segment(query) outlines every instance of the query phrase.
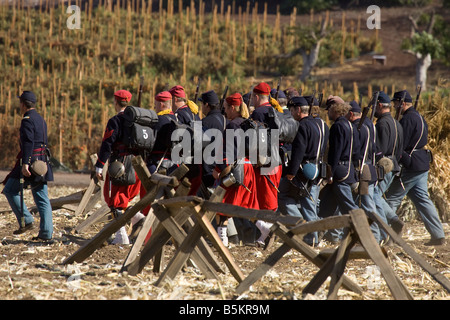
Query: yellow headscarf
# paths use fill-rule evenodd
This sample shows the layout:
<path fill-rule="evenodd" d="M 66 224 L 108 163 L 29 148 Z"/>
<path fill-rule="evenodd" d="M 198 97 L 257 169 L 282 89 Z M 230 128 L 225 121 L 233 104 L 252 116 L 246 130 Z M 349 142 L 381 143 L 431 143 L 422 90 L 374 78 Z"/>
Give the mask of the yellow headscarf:
<path fill-rule="evenodd" d="M 271 97 L 270 98 L 269 103 L 270 101 L 270 103 L 278 112 L 283 113 L 283 109 L 282 108 L 279 104 L 277 100 Z"/>
<path fill-rule="evenodd" d="M 163 110 L 157 113 L 158 117 L 160 115 L 164 115 L 169 114 L 173 111 L 170 109 L 165 109 L 167 110 Z"/>
<path fill-rule="evenodd" d="M 196 103 L 195 103 L 191 100 L 187 100 L 187 104 L 190 109 L 191 110 L 193 114 L 198 114 L 199 112 L 199 108 Z"/>

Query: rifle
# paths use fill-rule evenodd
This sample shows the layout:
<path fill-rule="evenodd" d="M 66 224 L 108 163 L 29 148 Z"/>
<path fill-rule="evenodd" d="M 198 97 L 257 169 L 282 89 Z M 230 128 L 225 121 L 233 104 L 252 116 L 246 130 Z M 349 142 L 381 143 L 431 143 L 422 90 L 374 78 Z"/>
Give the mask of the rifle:
<path fill-rule="evenodd" d="M 324 95 L 322 91 L 319 95 L 318 100 L 318 104 L 319 108 L 321 107 L 323 99 L 323 95 Z"/>
<path fill-rule="evenodd" d="M 414 105 L 414 107 L 417 111 L 418 102 L 420 97 L 421 91 L 421 85 L 418 85 L 418 91 Z"/>
<path fill-rule="evenodd" d="M 400 110 L 404 102 L 406 95 L 406 91 L 404 91 L 398 107 L 397 107 L 395 116 L 395 120 L 399 120 L 400 114 Z"/>
<path fill-rule="evenodd" d="M 228 86 L 226 86 L 226 87 L 223 94 L 221 99 L 220 102 L 220 109 L 223 115 L 225 113 L 224 110 L 223 106 L 226 96 L 228 90 Z"/>
<path fill-rule="evenodd" d="M 194 100 L 194 101 L 192 102 L 197 103 L 198 96 L 199 92 L 200 80 L 199 78 L 195 93 Z"/>
<path fill-rule="evenodd" d="M 314 89 L 313 94 L 311 100 L 309 103 L 309 109 L 308 116 L 311 116 L 312 114 L 312 109 L 314 104 L 315 94 L 316 96 L 316 92 Z"/>
<path fill-rule="evenodd" d="M 141 107 L 141 98 L 143 90 L 143 88 L 144 76 L 141 76 L 140 79 L 140 83 L 139 87 L 138 98 L 137 107 Z"/>
<path fill-rule="evenodd" d="M 25 227 L 24 207 L 24 177 L 22 171 L 22 159 L 20 159 L 20 175 L 19 182 L 20 188 L 19 186 L 20 198 L 20 214 L 21 212 L 20 221 L 20 225 L 22 228 Z"/>
<path fill-rule="evenodd" d="M 276 94 L 274 98 L 276 101 L 278 98 L 279 92 L 282 79 L 282 77 L 280 77 L 277 87 L 276 92 Z"/>
<path fill-rule="evenodd" d="M 378 101 L 378 97 L 380 94 L 380 92 L 378 91 L 376 92 L 375 92 L 367 107 L 365 107 L 362 113 L 361 118 L 359 121 L 358 126 L 358 130 L 361 130 L 361 128 L 363 124 L 366 119 L 370 109 L 370 106 L 372 106 L 372 112 L 371 116 L 372 118 L 374 114 L 375 116 L 375 109 Z"/>
<path fill-rule="evenodd" d="M 379 96 L 379 92 L 376 92 L 375 96 L 375 100 L 372 105 L 372 110 L 370 118 L 371 121 L 373 122 L 374 117 Z"/>

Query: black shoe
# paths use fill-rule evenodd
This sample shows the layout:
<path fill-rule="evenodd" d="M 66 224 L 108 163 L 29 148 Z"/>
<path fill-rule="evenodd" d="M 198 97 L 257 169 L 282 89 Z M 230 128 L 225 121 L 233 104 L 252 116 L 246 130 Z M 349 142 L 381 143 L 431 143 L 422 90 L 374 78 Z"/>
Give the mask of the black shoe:
<path fill-rule="evenodd" d="M 47 244 L 53 244 L 54 242 L 55 241 L 51 238 L 47 239 L 48 238 L 44 238 L 37 236 L 30 239 L 33 241 L 43 242 Z"/>
<path fill-rule="evenodd" d="M 138 236 L 140 232 L 142 229 L 145 219 L 146 218 L 141 218 L 136 224 L 132 226 L 132 230 L 129 236 L 130 242 L 132 238 L 134 241 Z"/>
<path fill-rule="evenodd" d="M 34 224 L 32 223 L 28 223 L 30 224 L 27 224 L 23 227 L 21 227 L 17 230 L 13 231 L 13 234 L 16 235 L 25 233 L 25 232 L 33 229 L 34 228 Z"/>
<path fill-rule="evenodd" d="M 228 236 L 229 242 L 230 243 L 231 243 L 235 245 L 240 245 L 240 240 L 238 236 L 239 235 L 233 235 L 229 237 Z"/>
<path fill-rule="evenodd" d="M 392 229 L 399 235 L 401 235 L 404 226 L 404 222 L 399 219 L 396 219 L 392 221 L 391 224 Z"/>
<path fill-rule="evenodd" d="M 443 245 L 447 242 L 445 242 L 445 238 L 440 238 L 436 239 L 432 239 L 429 241 L 425 243 L 424 244 L 424 245 L 429 246 L 438 246 Z"/>

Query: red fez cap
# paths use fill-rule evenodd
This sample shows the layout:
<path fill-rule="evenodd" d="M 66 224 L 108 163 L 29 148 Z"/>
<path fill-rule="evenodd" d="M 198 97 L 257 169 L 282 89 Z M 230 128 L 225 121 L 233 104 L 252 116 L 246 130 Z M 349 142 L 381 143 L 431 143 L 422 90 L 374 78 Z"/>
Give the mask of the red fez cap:
<path fill-rule="evenodd" d="M 270 87 L 267 83 L 263 82 L 261 82 L 256 86 L 254 87 L 253 92 L 257 94 L 265 95 L 269 95 L 270 93 L 271 88 Z"/>
<path fill-rule="evenodd" d="M 179 85 L 172 87 L 169 91 L 172 96 L 176 97 L 185 98 L 186 96 L 185 92 L 183 87 Z"/>
<path fill-rule="evenodd" d="M 170 92 L 168 91 L 164 91 L 159 93 L 155 96 L 155 100 L 160 101 L 162 102 L 167 101 L 172 99 L 172 96 Z"/>
<path fill-rule="evenodd" d="M 240 106 L 242 102 L 242 98 L 241 94 L 237 93 L 235 93 L 226 98 L 226 102 L 231 106 Z"/>
<path fill-rule="evenodd" d="M 114 95 L 115 96 L 117 100 L 121 101 L 125 101 L 127 102 L 131 100 L 132 95 L 129 91 L 125 90 L 119 90 L 115 92 Z"/>

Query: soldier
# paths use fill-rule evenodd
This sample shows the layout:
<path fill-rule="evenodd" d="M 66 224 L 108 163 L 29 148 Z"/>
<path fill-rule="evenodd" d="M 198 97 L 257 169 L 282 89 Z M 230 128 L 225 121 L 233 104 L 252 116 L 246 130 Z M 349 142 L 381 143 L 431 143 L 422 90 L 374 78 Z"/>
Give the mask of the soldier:
<path fill-rule="evenodd" d="M 309 106 L 307 101 L 302 97 L 293 97 L 288 104 L 291 114 L 299 123 L 299 128 L 296 137 L 292 144 L 292 157 L 286 172 L 286 176 L 281 179 L 280 184 L 280 191 L 278 199 L 279 205 L 279 211 L 284 214 L 298 217 L 302 217 L 307 221 L 314 221 L 318 220 L 317 211 L 317 204 L 319 192 L 318 180 L 318 175 L 308 171 L 315 166 L 318 173 L 318 163 L 321 146 L 321 133 L 319 127 L 309 114 Z M 317 232 L 305 235 L 303 239 L 309 245 L 314 246 L 318 244 L 318 237 Z"/>
<path fill-rule="evenodd" d="M 278 207 L 278 189 L 282 173 L 281 165 L 279 165 L 274 168 L 270 174 L 265 175 L 261 174 L 261 167 L 255 167 L 255 175 L 258 192 L 258 202 L 261 209 L 276 211 Z M 269 117 L 269 108 L 273 108 L 269 101 L 270 87 L 267 83 L 262 82 L 254 87 L 252 96 L 251 97 L 251 103 L 255 108 L 250 117 L 255 120 L 265 124 L 270 129 L 278 129 L 273 117 Z M 261 233 L 258 243 L 262 244 L 270 233 L 270 223 L 261 221 L 257 221 L 256 225 L 260 229 Z M 270 143 L 268 147 L 269 150 Z"/>
<path fill-rule="evenodd" d="M 329 119 L 334 122 L 330 129 L 328 160 L 332 174 L 328 185 L 321 190 L 320 199 L 321 199 L 319 217 L 327 217 L 336 213 L 338 207 L 341 214 L 346 214 L 350 211 L 358 208 L 353 198 L 352 191 L 352 186 L 357 182 L 355 170 L 353 163 L 354 150 L 359 150 L 359 145 L 358 132 L 350 122 L 345 117 L 348 113 L 350 109 L 350 105 L 346 104 L 340 97 L 334 96 L 329 96 L 326 103 Z M 341 233 L 337 230 L 329 230 L 325 235 L 325 239 L 335 243 L 340 241 Z"/>
<path fill-rule="evenodd" d="M 188 101 L 184 88 L 179 85 L 175 85 L 177 86 L 172 87 L 169 91 L 172 96 L 172 109 L 178 123 L 181 124 L 192 126 L 194 121 L 200 121 L 198 106 L 193 103 Z M 186 178 L 188 178 L 191 184 L 191 188 L 188 195 L 196 195 L 201 185 L 202 179 L 202 164 L 186 163 L 190 171 L 186 174 Z"/>
<path fill-rule="evenodd" d="M 283 110 L 284 113 L 288 113 L 290 112 L 288 106 L 287 107 L 288 100 L 284 92 L 285 91 L 280 90 L 277 92 L 278 91 L 275 88 L 271 89 L 270 95 L 275 99 L 276 96 L 276 99 Z"/>
<path fill-rule="evenodd" d="M 120 183 L 115 181 L 107 171 L 105 181 L 103 194 L 105 201 L 111 209 L 113 217 L 117 218 L 124 213 L 127 208 L 130 201 L 139 194 L 141 183 L 136 173 L 132 170 L 131 161 L 131 157 L 135 154 L 133 150 L 129 150 L 127 146 L 122 142 L 123 136 L 124 117 L 123 113 L 129 101 L 131 100 L 132 94 L 125 90 L 119 90 L 114 93 L 114 107 L 117 114 L 109 119 L 104 134 L 98 155 L 98 159 L 95 165 L 97 179 L 104 180 L 103 168 L 108 159 L 110 168 L 116 160 L 124 164 L 125 168 L 125 172 L 123 176 L 126 176 L 128 181 Z M 129 239 L 125 227 L 123 227 L 116 232 L 115 238 L 112 243 L 115 244 L 129 244 Z"/>
<path fill-rule="evenodd" d="M 371 212 L 376 213 L 377 211 L 374 198 L 374 192 L 375 184 L 377 181 L 377 175 L 374 163 L 374 158 L 376 149 L 375 140 L 375 133 L 374 126 L 370 119 L 366 117 L 363 123 L 358 131 L 358 127 L 361 121 L 362 111 L 360 105 L 355 101 L 351 101 L 350 104 L 351 108 L 347 116 L 347 118 L 354 126 L 359 133 L 360 148 L 356 152 L 353 162 L 354 166 L 358 169 L 359 180 L 358 191 L 355 195 L 355 203 L 361 207 L 366 212 Z M 381 241 L 380 228 L 376 223 L 371 223 L 371 229 L 375 238 L 379 242 Z"/>
<path fill-rule="evenodd" d="M 219 130 L 222 137 L 227 124 L 227 119 L 222 113 L 220 109 L 220 102 L 218 97 L 216 93 L 212 90 L 204 92 L 199 99 L 202 103 L 202 112 L 204 116 L 201 121 L 203 130 L 207 133 L 209 129 L 215 129 Z M 203 184 L 202 191 L 207 193 L 207 190 L 204 190 L 212 187 L 214 183 L 215 179 L 212 174 L 215 166 L 213 163 L 208 164 L 204 162 L 202 168 L 203 172 L 202 183 Z M 211 143 L 215 142 L 214 141 L 214 137 L 211 137 Z M 216 156 L 213 153 L 212 156 Z"/>
<path fill-rule="evenodd" d="M 198 109 L 194 108 L 196 107 L 191 108 L 192 104 L 190 106 L 188 103 L 188 99 L 187 99 L 185 91 L 183 87 L 179 85 L 172 87 L 169 91 L 173 98 L 172 109 L 179 123 L 184 124 L 191 125 L 193 121 L 200 121 L 200 118 L 198 114 Z"/>
<path fill-rule="evenodd" d="M 314 121 L 318 124 L 321 131 L 321 135 L 322 139 L 321 143 L 320 160 L 323 163 L 324 159 L 328 145 L 329 137 L 329 128 L 327 124 L 320 116 L 320 110 L 319 101 L 315 98 L 314 98 L 311 115 L 312 115 Z M 304 96 L 309 106 L 313 96 Z"/>
<path fill-rule="evenodd" d="M 224 108 L 228 121 L 225 132 L 223 153 L 224 155 L 223 163 L 215 166 L 213 173 L 214 178 L 219 179 L 226 192 L 222 202 L 240 206 L 246 208 L 259 209 L 254 170 L 252 165 L 247 157 L 239 158 L 239 145 L 238 138 L 235 134 L 235 130 L 239 129 L 242 122 L 249 117 L 248 109 L 242 97 L 239 93 L 235 93 L 226 98 L 224 102 Z M 228 217 L 218 213 L 217 220 L 217 232 L 226 246 L 228 243 L 227 227 L 229 221 Z M 248 234 L 253 232 L 252 224 L 248 220 L 240 219 L 233 219 L 238 228 L 241 233 L 241 237 L 246 243 L 249 238 L 255 239 Z M 237 183 L 231 183 L 233 176 L 237 181 Z M 227 158 L 228 155 L 232 155 L 232 158 Z M 230 173 L 234 175 L 230 178 Z"/>
<path fill-rule="evenodd" d="M 402 231 L 404 224 L 394 212 L 390 208 L 384 198 L 384 194 L 391 184 L 395 176 L 400 170 L 399 163 L 403 148 L 403 130 L 401 124 L 391 116 L 391 99 L 387 94 L 381 91 L 376 105 L 375 116 L 377 118 L 376 125 L 376 161 L 378 165 L 385 163 L 389 164 L 383 166 L 383 176 L 380 177 L 374 191 L 374 198 L 377 208 L 377 212 L 385 222 L 391 226 L 399 235 Z M 388 158 L 390 161 L 386 162 Z"/>
<path fill-rule="evenodd" d="M 156 136 L 155 143 L 148 160 L 148 166 L 150 173 L 154 173 L 158 166 L 159 171 L 166 175 L 168 169 L 172 166 L 170 159 L 171 157 L 171 150 L 172 144 L 171 137 L 172 133 L 175 128 L 174 123 L 177 121 L 172 109 L 172 95 L 167 91 L 159 92 L 155 97 L 155 110 L 158 116 L 158 123 L 155 128 Z"/>
<path fill-rule="evenodd" d="M 20 109 L 23 114 L 20 129 L 20 149 L 15 166 L 3 182 L 5 185 L 3 192 L 17 218 L 20 228 L 12 233 L 17 234 L 21 234 L 34 228 L 34 219 L 25 205 L 23 198 L 23 189 L 28 186 L 31 186 L 31 191 L 40 216 L 40 223 L 38 236 L 31 239 L 36 240 L 52 241 L 53 231 L 52 209 L 48 195 L 48 190 L 47 181 L 53 181 L 53 175 L 52 168 L 49 164 L 49 152 L 47 146 L 47 125 L 45 121 L 36 110 L 36 104 L 37 100 L 35 94 L 30 91 L 23 91 L 20 97 Z"/>
<path fill-rule="evenodd" d="M 427 186 L 431 157 L 430 151 L 424 148 L 427 144 L 428 126 L 425 120 L 413 106 L 410 94 L 406 90 L 404 102 L 400 105 L 401 98 L 404 91 L 400 91 L 395 93 L 392 100 L 395 108 L 400 108 L 402 116 L 400 123 L 403 129 L 403 144 L 402 155 L 400 162 L 402 169 L 398 177 L 392 183 L 386 193 L 387 202 L 395 213 L 403 198 L 407 195 L 413 202 L 427 230 L 431 234 L 431 239 L 425 245 L 445 245 L 445 236 L 442 224 L 436 209 L 428 194 L 428 186 Z"/>
<path fill-rule="evenodd" d="M 172 144 L 171 137 L 172 133 L 175 128 L 173 121 L 177 121 L 172 110 L 172 96 L 169 91 L 164 91 L 157 94 L 154 100 L 155 110 L 158 116 L 158 124 L 155 126 L 156 138 L 153 148 L 147 159 L 147 166 L 151 174 L 155 173 L 156 171 L 162 174 L 166 174 L 175 166 L 171 160 L 171 150 Z M 139 229 L 143 223 L 144 216 L 147 216 L 151 206 L 147 206 L 142 212 L 142 214 L 136 214 L 132 219 L 133 230 L 132 235 L 137 235 Z M 145 196 L 146 192 L 145 188 L 141 184 L 140 193 L 141 197 Z"/>

